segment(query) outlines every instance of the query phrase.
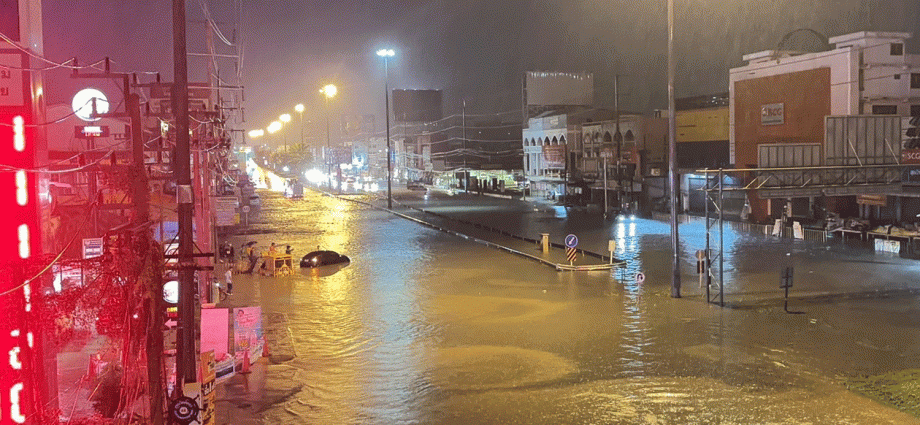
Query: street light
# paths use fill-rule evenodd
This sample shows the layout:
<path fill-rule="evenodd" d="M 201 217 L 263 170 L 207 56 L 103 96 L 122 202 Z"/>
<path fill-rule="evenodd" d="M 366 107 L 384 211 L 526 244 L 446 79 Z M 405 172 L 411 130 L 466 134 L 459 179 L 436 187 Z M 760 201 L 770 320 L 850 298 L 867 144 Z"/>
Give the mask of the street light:
<path fill-rule="evenodd" d="M 392 49 L 381 49 L 376 52 L 378 56 L 383 57 L 385 68 L 385 100 L 387 151 L 386 149 L 387 161 L 387 191 L 388 209 L 392 209 L 392 201 L 391 152 L 390 134 L 388 88 L 388 58 L 395 56 L 395 51 Z"/>
<path fill-rule="evenodd" d="M 286 124 L 290 122 L 292 118 L 290 114 L 285 113 L 279 116 L 279 120 L 283 123 Z M 283 138 L 284 142 L 285 152 L 287 152 L 287 146 L 286 133 L 287 132 L 283 133 Z"/>
<path fill-rule="evenodd" d="M 279 131 L 282 127 L 282 123 L 278 121 L 274 121 L 265 129 L 271 134 L 273 134 Z"/>
<path fill-rule="evenodd" d="M 327 168 L 329 175 L 329 184 L 330 190 L 332 185 L 332 167 L 331 158 L 327 156 L 331 154 L 330 128 L 329 119 L 329 99 L 333 97 L 337 94 L 337 87 L 332 84 L 328 84 L 318 91 L 323 94 L 324 94 L 325 98 L 327 137 L 327 152 L 324 156 L 327 163 Z"/>
<path fill-rule="evenodd" d="M 264 136 L 265 131 L 261 129 L 255 129 L 248 132 L 249 137 L 253 139 L 258 138 Z"/>
<path fill-rule="evenodd" d="M 297 113 L 299 114 L 300 130 L 301 147 L 300 148 L 302 151 L 304 148 L 304 143 L 303 120 L 303 113 L 305 110 L 305 106 L 302 104 L 297 104 L 294 108 Z"/>

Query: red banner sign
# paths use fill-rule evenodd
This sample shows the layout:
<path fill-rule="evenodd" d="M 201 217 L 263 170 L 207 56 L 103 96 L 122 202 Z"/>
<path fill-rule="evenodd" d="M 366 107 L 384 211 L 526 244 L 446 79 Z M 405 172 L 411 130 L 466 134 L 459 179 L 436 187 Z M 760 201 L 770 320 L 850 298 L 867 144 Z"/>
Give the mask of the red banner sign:
<path fill-rule="evenodd" d="M 920 149 L 903 149 L 901 153 L 902 159 L 902 163 L 907 164 L 920 164 Z"/>

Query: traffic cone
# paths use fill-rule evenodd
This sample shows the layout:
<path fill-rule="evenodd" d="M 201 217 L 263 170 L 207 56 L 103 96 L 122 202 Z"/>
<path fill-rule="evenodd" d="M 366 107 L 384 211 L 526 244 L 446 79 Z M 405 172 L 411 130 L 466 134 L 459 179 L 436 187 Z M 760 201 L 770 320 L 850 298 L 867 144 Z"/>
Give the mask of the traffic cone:
<path fill-rule="evenodd" d="M 250 367 L 249 351 L 248 348 L 245 352 L 244 350 L 244 356 L 242 365 L 241 369 L 239 373 L 243 374 L 247 374 L 251 372 Z"/>
<path fill-rule="evenodd" d="M 263 344 L 263 348 L 262 357 L 270 357 L 270 353 L 269 348 L 267 341 L 266 340 Z"/>

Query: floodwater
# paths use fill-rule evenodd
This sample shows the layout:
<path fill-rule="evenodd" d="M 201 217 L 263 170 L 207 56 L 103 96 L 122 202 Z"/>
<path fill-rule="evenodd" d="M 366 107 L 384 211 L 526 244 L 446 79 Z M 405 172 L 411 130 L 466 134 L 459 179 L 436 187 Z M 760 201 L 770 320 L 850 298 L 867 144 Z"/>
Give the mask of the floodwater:
<path fill-rule="evenodd" d="M 805 314 L 787 314 L 767 301 L 779 299 L 777 269 L 785 261 L 795 265 L 803 291 L 860 293 L 889 285 L 908 288 L 918 275 L 915 263 L 843 246 L 783 243 L 729 232 L 726 238 L 726 289 L 732 301 L 759 300 L 756 308 L 719 308 L 704 301 L 689 262 L 683 265 L 685 299 L 670 299 L 670 243 L 667 223 L 636 219 L 602 221 L 598 216 L 575 215 L 551 206 L 496 199 L 401 194 L 400 202 L 503 228 L 524 236 L 579 234 L 580 246 L 605 255 L 608 239 L 617 240 L 616 257 L 629 261 L 626 269 L 613 272 L 558 272 L 544 265 L 431 229 L 365 205 L 306 191 L 304 200 L 291 200 L 265 192 L 259 221 L 233 240 L 237 246 L 244 242 L 290 244 L 300 256 L 319 247 L 348 255 L 353 262 L 345 267 L 296 273 L 293 277 L 238 276 L 228 306 L 261 305 L 272 359 L 264 377 L 234 377 L 218 401 L 218 423 L 313 424 L 389 424 L 412 423 L 475 424 L 521 423 L 652 424 L 712 423 L 849 424 L 920 423 L 917 419 L 845 389 L 846 377 L 919 367 L 920 360 L 917 298 L 906 295 L 892 299 L 853 297 L 836 302 L 805 298 L 794 306 Z M 682 226 L 684 257 L 689 258 L 706 243 L 702 223 Z M 349 199 L 380 203 L 368 195 L 347 195 Z M 638 284 L 633 275 L 640 270 L 649 277 Z M 870 280 L 870 286 L 851 285 Z"/>

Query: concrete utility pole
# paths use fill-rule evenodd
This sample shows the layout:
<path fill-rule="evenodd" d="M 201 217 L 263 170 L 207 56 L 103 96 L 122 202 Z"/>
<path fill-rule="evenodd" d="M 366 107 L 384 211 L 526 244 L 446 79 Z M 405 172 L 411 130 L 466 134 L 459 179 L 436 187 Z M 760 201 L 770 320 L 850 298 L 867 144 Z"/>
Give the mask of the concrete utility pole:
<path fill-rule="evenodd" d="M 186 41 L 186 17 L 185 0 L 173 0 L 173 41 L 174 81 L 171 92 L 176 125 L 176 157 L 173 161 L 174 172 L 177 180 L 177 190 L 179 241 L 178 261 L 180 290 L 178 307 L 177 368 L 178 387 L 181 391 L 183 384 L 197 381 L 196 368 L 197 359 L 195 341 L 195 295 L 197 291 L 195 284 L 195 266 L 193 254 L 193 193 L 191 180 L 189 124 L 188 81 Z"/>
<path fill-rule="evenodd" d="M 616 165 L 617 169 L 616 174 L 618 183 L 617 190 L 617 203 L 619 204 L 619 208 L 622 209 L 623 201 L 622 203 L 623 192 L 622 188 L 621 165 L 621 161 L 622 157 L 621 152 L 621 148 L 623 137 L 621 133 L 620 124 L 619 93 L 618 88 L 619 74 L 616 73 L 614 82 L 615 100 L 615 127 L 616 149 L 616 156 L 617 154 Z"/>
<path fill-rule="evenodd" d="M 669 157 L 670 210 L 671 228 L 671 238 L 673 254 L 672 265 L 672 277 L 671 296 L 676 299 L 681 297 L 680 291 L 681 285 L 679 241 L 677 216 L 678 194 L 678 184 L 676 159 L 675 95 L 674 91 L 675 69 L 673 49 L 674 39 L 674 0 L 668 0 L 668 102 L 669 112 L 668 121 Z"/>
<path fill-rule="evenodd" d="M 387 159 L 387 201 L 388 209 L 392 209 L 392 172 L 391 155 L 390 121 L 389 100 L 388 77 L 388 64 L 387 57 L 384 55 L 385 71 L 385 115 L 386 135 L 387 147 L 386 151 Z"/>
<path fill-rule="evenodd" d="M 465 113 L 466 107 L 466 100 L 463 100 L 462 111 L 462 138 L 463 138 L 462 142 L 463 152 L 463 168 L 466 169 L 467 167 L 466 138 L 467 138 L 466 133 L 466 117 Z"/>

